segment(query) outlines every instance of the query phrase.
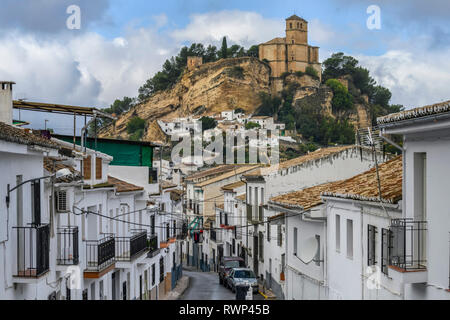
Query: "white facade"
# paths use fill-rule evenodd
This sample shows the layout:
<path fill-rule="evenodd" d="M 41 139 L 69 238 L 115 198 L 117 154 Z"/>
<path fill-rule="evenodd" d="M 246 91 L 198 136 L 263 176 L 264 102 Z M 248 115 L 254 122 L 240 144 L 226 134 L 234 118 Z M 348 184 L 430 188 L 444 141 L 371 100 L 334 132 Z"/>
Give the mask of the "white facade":
<path fill-rule="evenodd" d="M 403 134 L 404 171 L 403 206 L 403 218 L 426 222 L 427 229 L 424 243 L 421 252 L 414 248 L 407 247 L 407 253 L 412 255 L 416 259 L 423 260 L 422 265 L 425 269 L 404 273 L 392 271 L 392 276 L 403 284 L 405 299 L 450 299 L 450 215 L 448 214 L 447 195 L 450 188 L 450 172 L 447 167 L 450 162 L 450 115 L 447 100 L 440 108 L 424 107 L 422 112 L 417 113 L 417 120 L 413 115 L 411 120 L 395 121 L 379 121 L 383 134 Z M 403 113 L 414 112 L 414 109 Z"/>
<path fill-rule="evenodd" d="M 262 221 L 261 217 L 267 219 L 270 215 L 261 207 L 266 205 L 269 199 L 278 195 L 287 193 L 325 183 L 349 178 L 370 169 L 374 164 L 374 160 L 370 151 L 365 149 L 362 150 L 362 159 L 358 147 L 355 146 L 317 159 L 296 165 L 288 166 L 281 164 L 277 171 L 269 168 L 266 172 L 262 169 L 260 176 L 245 176 L 247 187 L 247 200 L 248 210 L 252 211 L 252 221 L 259 223 L 249 227 L 249 235 L 256 239 L 253 241 L 248 241 L 249 245 L 248 250 L 249 254 L 248 263 L 254 269 L 255 273 L 264 276 L 266 272 L 270 273 L 268 269 L 268 264 L 261 261 L 257 262 L 254 258 L 254 244 L 259 242 L 260 236 L 264 237 L 267 231 Z M 274 258 L 270 257 L 269 251 L 264 259 L 279 259 L 280 253 L 274 251 Z M 383 161 L 380 156 L 379 161 Z"/>

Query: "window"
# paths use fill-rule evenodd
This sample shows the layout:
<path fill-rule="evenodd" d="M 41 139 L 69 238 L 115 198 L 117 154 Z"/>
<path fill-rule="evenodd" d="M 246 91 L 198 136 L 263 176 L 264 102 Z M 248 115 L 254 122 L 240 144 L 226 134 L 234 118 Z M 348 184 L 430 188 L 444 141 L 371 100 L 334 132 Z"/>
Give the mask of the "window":
<path fill-rule="evenodd" d="M 267 223 L 267 241 L 270 242 L 271 234 L 271 225 L 269 221 Z"/>
<path fill-rule="evenodd" d="M 264 204 L 264 188 L 261 187 L 261 204 Z"/>
<path fill-rule="evenodd" d="M 298 229 L 295 227 L 293 231 L 293 254 L 296 255 L 297 255 L 298 251 L 296 250 L 298 250 L 297 243 L 298 245 L 297 235 Z"/>
<path fill-rule="evenodd" d="M 102 279 L 99 284 L 99 298 L 100 300 L 104 300 L 105 299 L 104 294 L 104 284 Z"/>
<path fill-rule="evenodd" d="M 160 259 L 160 282 L 164 281 L 164 259 L 162 256 Z"/>
<path fill-rule="evenodd" d="M 41 195 L 40 184 L 41 186 L 40 180 L 35 180 L 31 182 L 32 196 L 32 202 L 33 218 L 33 222 L 36 226 L 41 224 Z"/>
<path fill-rule="evenodd" d="M 290 29 L 294 28 L 293 27 L 292 23 L 288 24 L 290 25 Z"/>
<path fill-rule="evenodd" d="M 96 178 L 97 180 L 101 180 L 102 178 L 102 158 L 97 157 L 96 160 Z"/>
<path fill-rule="evenodd" d="M 259 232 L 258 243 L 259 241 L 259 260 L 262 261 L 264 260 L 264 240 L 263 233 L 261 232 Z"/>
<path fill-rule="evenodd" d="M 232 239 L 232 252 L 234 256 L 236 252 L 234 251 L 236 251 L 235 246 L 236 246 L 235 241 L 235 239 Z"/>
<path fill-rule="evenodd" d="M 153 287 L 155 284 L 155 264 L 153 264 L 151 268 L 151 272 L 152 282 L 151 281 Z"/>
<path fill-rule="evenodd" d="M 347 257 L 351 259 L 353 258 L 353 221 L 349 219 L 347 219 Z"/>
<path fill-rule="evenodd" d="M 151 230 L 151 234 L 154 235 L 155 233 L 155 215 L 151 215 L 150 220 Z"/>
<path fill-rule="evenodd" d="M 335 231 L 336 241 L 335 239 L 336 245 L 336 251 L 339 252 L 340 252 L 340 215 L 336 215 L 335 218 Z"/>
<path fill-rule="evenodd" d="M 225 221 L 224 223 L 227 227 L 228 225 L 228 214 L 226 213 L 224 213 L 224 219 Z"/>
<path fill-rule="evenodd" d="M 281 248 L 282 244 L 282 238 L 281 225 L 277 225 L 277 234 L 278 246 L 280 246 Z"/>
<path fill-rule="evenodd" d="M 91 179 L 91 156 L 88 156 L 87 158 L 82 161 L 83 167 L 83 175 L 84 179 L 88 180 Z"/>
<path fill-rule="evenodd" d="M 316 235 L 315 237 L 317 242 L 317 249 L 316 254 L 314 258 L 315 264 L 318 266 L 320 266 L 321 258 L 321 248 L 320 235 Z"/>
<path fill-rule="evenodd" d="M 252 187 L 249 187 L 248 196 L 248 204 L 250 204 L 251 206 L 252 202 Z"/>
<path fill-rule="evenodd" d="M 66 191 L 60 191 L 56 192 L 56 211 L 60 213 L 64 212 L 68 212 L 67 193 Z"/>
<path fill-rule="evenodd" d="M 377 229 L 376 227 L 372 225 L 368 225 L 368 246 L 367 250 L 368 256 L 367 265 L 370 266 L 374 265 L 377 263 L 376 258 L 376 237 Z"/>
<path fill-rule="evenodd" d="M 388 274 L 389 253 L 390 230 L 382 228 L 382 236 L 381 257 L 381 269 L 382 273 L 387 274 Z"/>

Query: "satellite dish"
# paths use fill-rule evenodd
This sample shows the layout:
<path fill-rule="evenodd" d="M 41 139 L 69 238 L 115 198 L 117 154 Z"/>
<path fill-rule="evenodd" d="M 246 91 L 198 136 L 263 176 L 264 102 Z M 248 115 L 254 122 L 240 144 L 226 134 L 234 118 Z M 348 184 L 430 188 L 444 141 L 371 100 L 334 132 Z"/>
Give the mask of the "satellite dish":
<path fill-rule="evenodd" d="M 307 264 L 311 262 L 314 258 L 316 254 L 318 247 L 318 243 L 316 238 L 315 237 L 311 237 L 303 241 L 300 242 L 299 255 L 298 253 L 299 258 L 303 263 Z"/>

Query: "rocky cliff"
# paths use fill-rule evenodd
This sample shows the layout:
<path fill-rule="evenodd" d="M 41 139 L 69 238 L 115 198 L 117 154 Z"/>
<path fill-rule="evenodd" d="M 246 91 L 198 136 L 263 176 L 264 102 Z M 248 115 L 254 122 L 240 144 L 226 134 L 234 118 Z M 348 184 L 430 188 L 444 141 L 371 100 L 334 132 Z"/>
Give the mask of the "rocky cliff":
<path fill-rule="evenodd" d="M 192 115 L 212 115 L 225 110 L 231 110 L 239 107 L 247 113 L 253 113 L 259 105 L 259 92 L 270 92 L 270 67 L 256 58 L 245 57 L 240 58 L 225 59 L 199 66 L 193 70 L 185 72 L 178 83 L 171 89 L 156 93 L 146 102 L 136 106 L 120 116 L 114 125 L 103 128 L 100 132 L 100 137 L 113 137 L 127 139 L 126 126 L 130 119 L 136 116 L 146 120 L 147 124 L 143 140 L 153 141 L 165 139 L 164 133 L 160 130 L 156 120 L 167 119 Z"/>
<path fill-rule="evenodd" d="M 330 88 L 320 83 L 320 81 L 306 74 L 302 76 L 291 74 L 282 79 L 270 79 L 270 67 L 256 58 L 248 57 L 224 59 L 215 62 L 201 65 L 190 71 L 186 70 L 175 86 L 168 90 L 157 92 L 144 103 L 138 105 L 121 115 L 114 125 L 108 126 L 100 130 L 100 136 L 129 139 L 126 128 L 131 118 L 139 117 L 147 121 L 143 140 L 150 141 L 163 141 L 167 138 L 155 121 L 195 115 L 202 116 L 210 116 L 225 110 L 242 109 L 247 113 L 254 113 L 261 104 L 259 93 L 263 92 L 274 95 L 294 84 L 296 88 L 293 98 L 293 105 L 295 109 L 310 105 L 320 108 L 322 113 L 334 117 L 331 104 L 333 93 Z M 370 125 L 370 118 L 367 103 L 355 103 L 356 110 L 353 114 L 347 115 L 351 123 L 356 127 L 366 127 Z M 342 81 L 348 88 L 348 82 Z"/>

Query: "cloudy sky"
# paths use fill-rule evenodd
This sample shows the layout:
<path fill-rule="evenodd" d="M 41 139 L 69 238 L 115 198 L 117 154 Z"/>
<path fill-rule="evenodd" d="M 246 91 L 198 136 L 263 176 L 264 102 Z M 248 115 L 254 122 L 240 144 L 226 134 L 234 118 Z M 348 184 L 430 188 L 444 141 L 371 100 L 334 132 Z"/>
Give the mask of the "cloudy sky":
<path fill-rule="evenodd" d="M 173 0 L 169 1 L 121 0 L 0 0 L 0 79 L 16 81 L 15 97 L 35 101 L 99 107 L 107 107 L 117 98 L 137 95 L 138 88 L 160 68 L 164 60 L 177 53 L 181 46 L 196 42 L 220 46 L 221 38 L 226 35 L 230 43 L 236 43 L 247 47 L 284 35 L 284 19 L 294 13 L 310 21 L 310 43 L 321 47 L 320 57 L 322 61 L 335 52 L 342 51 L 357 58 L 363 66 L 367 67 L 378 82 L 391 90 L 393 94 L 392 103 L 402 104 L 409 108 L 450 99 L 450 25 L 447 20 L 450 15 L 450 0 L 287 0 L 283 1 L 229 0 Z M 38 113 L 21 112 L 20 119 L 33 121 L 33 127 L 43 127 L 45 118 L 51 121 L 47 124 L 61 133 L 70 133 L 71 119 Z M 381 30 L 368 30 L 366 23 L 368 18 L 367 7 L 374 4 L 381 8 Z M 70 5 L 78 5 L 81 10 L 81 30 L 69 30 L 65 24 L 70 15 L 66 11 Z M 20 116 L 15 110 L 15 119 Z"/>

